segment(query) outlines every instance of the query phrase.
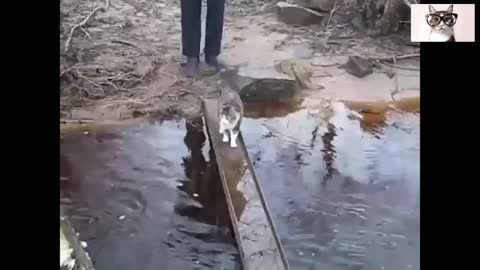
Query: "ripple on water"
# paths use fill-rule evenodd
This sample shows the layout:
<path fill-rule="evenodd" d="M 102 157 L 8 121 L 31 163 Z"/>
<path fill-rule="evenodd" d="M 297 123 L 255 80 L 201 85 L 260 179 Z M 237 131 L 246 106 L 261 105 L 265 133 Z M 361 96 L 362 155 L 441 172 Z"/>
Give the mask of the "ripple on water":
<path fill-rule="evenodd" d="M 390 269 L 419 269 L 419 218 L 418 214 L 419 174 L 419 116 L 415 113 L 401 113 L 388 110 L 388 105 L 382 110 L 364 111 L 360 117 L 341 103 L 335 102 L 323 109 L 322 113 L 310 106 L 276 119 L 245 119 L 242 131 L 249 151 L 254 158 L 254 165 L 291 265 L 295 269 L 366 269 L 381 269 L 386 266 Z M 333 111 L 330 115 L 324 112 L 329 108 Z"/>

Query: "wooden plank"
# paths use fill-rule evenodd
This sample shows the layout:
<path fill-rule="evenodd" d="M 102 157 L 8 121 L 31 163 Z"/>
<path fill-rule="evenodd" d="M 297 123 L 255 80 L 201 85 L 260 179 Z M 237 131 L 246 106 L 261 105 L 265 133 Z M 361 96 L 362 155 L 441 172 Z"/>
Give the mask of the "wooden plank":
<path fill-rule="evenodd" d="M 223 143 L 219 131 L 218 107 L 217 100 L 208 98 L 203 101 L 204 109 L 204 118 L 211 144 L 214 150 L 233 227 L 244 269 L 253 270 L 288 270 L 289 266 L 279 240 L 258 182 L 241 134 L 237 138 L 238 148 L 231 149 L 228 143 Z"/>
<path fill-rule="evenodd" d="M 78 238 L 76 233 L 68 220 L 66 216 L 61 215 L 60 220 L 60 240 L 62 243 L 62 239 L 68 243 L 69 248 L 73 249 L 72 257 L 75 261 L 75 265 L 72 270 L 80 269 L 87 270 L 94 270 L 93 264 L 88 254 L 84 249 L 81 244 Z"/>

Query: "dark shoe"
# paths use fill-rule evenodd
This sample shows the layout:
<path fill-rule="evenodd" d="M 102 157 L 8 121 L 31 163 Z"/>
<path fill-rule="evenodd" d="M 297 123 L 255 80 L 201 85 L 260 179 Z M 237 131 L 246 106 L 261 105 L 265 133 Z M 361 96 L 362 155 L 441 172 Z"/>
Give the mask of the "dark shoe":
<path fill-rule="evenodd" d="M 184 71 L 186 76 L 189 77 L 193 77 L 198 74 L 199 68 L 199 59 L 194 57 L 190 57 L 192 58 L 188 58 L 186 63 L 183 64 Z"/>
<path fill-rule="evenodd" d="M 224 64 L 219 62 L 217 58 L 218 57 L 205 56 L 205 63 L 210 66 L 215 68 L 217 72 L 224 68 Z"/>

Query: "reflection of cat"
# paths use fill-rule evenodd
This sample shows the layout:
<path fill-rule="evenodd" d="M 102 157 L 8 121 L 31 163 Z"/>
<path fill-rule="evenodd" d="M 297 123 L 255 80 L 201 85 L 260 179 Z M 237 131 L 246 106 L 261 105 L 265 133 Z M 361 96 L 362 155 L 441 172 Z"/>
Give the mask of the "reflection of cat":
<path fill-rule="evenodd" d="M 222 142 L 228 142 L 228 136 L 227 131 L 229 132 L 230 138 L 230 148 L 237 148 L 236 140 L 240 131 L 240 127 L 243 117 L 244 110 L 242 101 L 238 93 L 228 87 L 224 85 L 221 88 L 221 93 L 218 106 L 219 110 L 219 133 L 223 135 Z"/>
<path fill-rule="evenodd" d="M 431 28 L 430 37 L 430 41 L 439 42 L 455 42 L 454 31 L 453 26 L 457 20 L 456 14 L 453 14 L 453 5 L 450 5 L 446 11 L 438 11 L 431 5 L 429 5 L 429 13 L 427 16 L 427 22 Z"/>

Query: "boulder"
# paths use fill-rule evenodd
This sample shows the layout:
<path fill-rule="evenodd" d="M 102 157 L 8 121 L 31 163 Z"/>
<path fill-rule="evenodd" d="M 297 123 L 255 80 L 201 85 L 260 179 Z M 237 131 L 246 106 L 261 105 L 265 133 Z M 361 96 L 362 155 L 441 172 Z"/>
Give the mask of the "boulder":
<path fill-rule="evenodd" d="M 401 21 L 410 21 L 410 8 L 405 4 L 404 0 L 356 0 L 356 8 L 361 12 L 361 17 L 356 17 L 352 23 L 361 30 L 364 30 L 361 28 L 367 28 L 367 33 L 372 36 L 385 35 L 399 31 L 401 27 Z M 358 20 L 363 17 L 362 21 Z"/>
<path fill-rule="evenodd" d="M 358 56 L 350 56 L 348 61 L 344 64 L 339 67 L 345 70 L 349 73 L 357 77 L 361 78 L 366 76 L 372 73 L 372 68 L 371 68 L 369 60 Z"/>
<path fill-rule="evenodd" d="M 305 26 L 315 24 L 321 24 L 326 15 L 322 13 L 297 5 L 285 3 L 286 2 L 278 2 L 276 6 L 277 8 L 277 16 L 279 20 L 287 24 L 292 25 L 298 25 Z"/>
<path fill-rule="evenodd" d="M 231 88 L 239 93 L 243 101 L 247 102 L 273 104 L 290 103 L 295 96 L 298 88 L 296 79 L 277 71 L 274 66 L 263 66 L 259 67 L 239 67 L 233 70 L 223 71 L 220 75 L 221 80 L 229 85 Z"/>

